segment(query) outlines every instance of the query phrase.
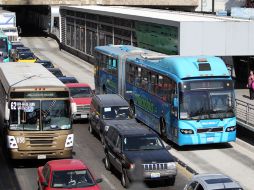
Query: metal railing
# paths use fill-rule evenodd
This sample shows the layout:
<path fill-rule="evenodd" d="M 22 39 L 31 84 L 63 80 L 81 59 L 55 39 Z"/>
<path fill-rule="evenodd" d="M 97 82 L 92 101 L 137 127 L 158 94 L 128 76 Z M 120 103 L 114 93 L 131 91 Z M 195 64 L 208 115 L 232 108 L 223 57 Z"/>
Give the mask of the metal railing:
<path fill-rule="evenodd" d="M 243 101 L 242 100 L 236 99 L 236 113 L 237 123 L 242 126 L 250 130 L 254 131 L 254 105 Z"/>

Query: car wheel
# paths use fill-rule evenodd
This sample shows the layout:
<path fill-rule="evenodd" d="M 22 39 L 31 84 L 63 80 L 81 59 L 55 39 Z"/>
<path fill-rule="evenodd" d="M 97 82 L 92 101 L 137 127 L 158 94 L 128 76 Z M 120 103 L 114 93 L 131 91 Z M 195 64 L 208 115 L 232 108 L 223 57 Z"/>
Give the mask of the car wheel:
<path fill-rule="evenodd" d="M 175 182 L 175 177 L 171 177 L 170 179 L 169 177 L 168 184 L 170 186 L 174 186 Z"/>
<path fill-rule="evenodd" d="M 123 187 L 127 189 L 129 187 L 130 183 L 130 182 L 125 169 L 123 169 L 122 172 L 121 179 L 121 183 Z"/>
<path fill-rule="evenodd" d="M 110 171 L 111 169 L 111 164 L 109 160 L 107 153 L 104 161 L 106 170 Z"/>
<path fill-rule="evenodd" d="M 101 132 L 99 133 L 100 137 L 101 143 L 103 146 L 103 148 L 105 144 L 105 140 Z"/>

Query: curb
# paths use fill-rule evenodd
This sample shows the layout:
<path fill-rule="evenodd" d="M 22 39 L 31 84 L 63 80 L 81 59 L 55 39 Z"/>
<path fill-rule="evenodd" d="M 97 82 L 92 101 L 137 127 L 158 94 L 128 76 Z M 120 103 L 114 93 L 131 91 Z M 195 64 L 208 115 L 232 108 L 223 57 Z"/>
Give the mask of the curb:
<path fill-rule="evenodd" d="M 174 158 L 179 166 L 179 167 L 183 167 L 181 168 L 183 169 L 187 172 L 189 172 L 185 175 L 187 175 L 187 177 L 191 178 L 191 175 L 196 175 L 199 173 L 197 172 L 192 168 L 176 157 L 174 155 Z"/>

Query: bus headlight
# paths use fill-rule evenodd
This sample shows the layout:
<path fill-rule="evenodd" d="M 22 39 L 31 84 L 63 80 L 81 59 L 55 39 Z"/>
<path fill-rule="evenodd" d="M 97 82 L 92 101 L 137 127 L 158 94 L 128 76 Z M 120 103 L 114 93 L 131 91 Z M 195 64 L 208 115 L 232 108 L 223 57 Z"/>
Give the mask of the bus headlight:
<path fill-rule="evenodd" d="M 14 136 L 7 136 L 7 138 L 8 148 L 13 149 L 17 149 L 18 147 L 16 140 Z"/>
<path fill-rule="evenodd" d="M 180 129 L 180 132 L 183 134 L 194 134 L 194 131 L 191 129 Z"/>
<path fill-rule="evenodd" d="M 227 127 L 226 130 L 226 132 L 232 132 L 236 130 L 236 126 L 230 126 L 232 127 Z"/>
<path fill-rule="evenodd" d="M 65 148 L 72 147 L 74 143 L 74 134 L 69 134 L 66 139 L 65 146 Z"/>

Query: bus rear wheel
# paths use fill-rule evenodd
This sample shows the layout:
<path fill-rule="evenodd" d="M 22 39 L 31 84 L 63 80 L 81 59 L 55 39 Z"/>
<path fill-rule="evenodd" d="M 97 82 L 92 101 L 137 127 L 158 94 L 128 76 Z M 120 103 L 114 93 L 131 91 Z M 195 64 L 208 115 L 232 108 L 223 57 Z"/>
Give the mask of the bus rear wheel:
<path fill-rule="evenodd" d="M 166 123 L 164 118 L 160 118 L 160 133 L 163 138 L 167 137 L 166 136 Z"/>

